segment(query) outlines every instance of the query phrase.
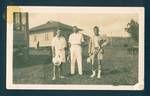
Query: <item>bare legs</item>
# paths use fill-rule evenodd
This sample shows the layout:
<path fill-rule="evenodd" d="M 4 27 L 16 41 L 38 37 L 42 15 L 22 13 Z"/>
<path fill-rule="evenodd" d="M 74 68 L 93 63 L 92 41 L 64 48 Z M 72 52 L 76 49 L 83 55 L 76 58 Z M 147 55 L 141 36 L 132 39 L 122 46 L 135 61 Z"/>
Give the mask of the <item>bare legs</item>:
<path fill-rule="evenodd" d="M 55 80 L 56 78 L 57 73 L 59 78 L 64 78 L 64 76 L 62 76 L 62 65 L 64 64 L 59 65 L 61 66 L 57 66 L 53 65 L 53 76 L 52 80 Z"/>
<path fill-rule="evenodd" d="M 96 74 L 97 71 L 97 77 L 98 79 L 101 78 L 101 66 L 102 60 L 97 59 L 97 56 L 93 56 L 92 61 L 92 75 L 89 77 L 93 78 Z M 95 57 L 96 57 L 96 58 L 95 59 Z M 97 62 L 96 63 L 96 61 L 97 61 Z M 96 67 L 96 65 L 97 65 L 97 66 Z"/>

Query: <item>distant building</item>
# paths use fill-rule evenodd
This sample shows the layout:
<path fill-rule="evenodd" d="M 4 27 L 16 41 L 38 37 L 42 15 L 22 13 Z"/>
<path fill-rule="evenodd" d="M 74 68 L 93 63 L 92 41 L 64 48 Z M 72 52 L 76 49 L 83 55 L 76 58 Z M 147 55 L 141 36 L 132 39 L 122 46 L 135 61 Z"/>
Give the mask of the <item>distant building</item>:
<path fill-rule="evenodd" d="M 36 48 L 38 44 L 39 47 L 47 47 L 51 46 L 51 42 L 56 33 L 56 29 L 57 31 L 58 27 L 61 31 L 63 36 L 68 40 L 69 36 L 72 32 L 72 26 L 64 24 L 59 22 L 53 21 L 48 21 L 47 23 L 40 25 L 30 29 L 29 36 L 29 47 L 32 48 Z"/>
<path fill-rule="evenodd" d="M 29 36 L 29 47 L 32 48 L 50 47 L 51 46 L 51 42 L 53 38 L 56 34 L 56 30 L 59 28 L 61 30 L 62 34 L 68 42 L 68 40 L 70 35 L 73 31 L 72 29 L 73 27 L 69 25 L 64 24 L 60 22 L 54 21 L 48 21 L 47 23 L 40 25 L 30 29 Z M 87 34 L 82 33 L 84 37 L 85 43 L 84 41 L 83 49 L 84 51 L 83 52 L 84 56 L 86 56 L 88 52 L 88 50 L 87 52 L 88 48 L 87 46 L 89 42 L 89 36 L 85 35 Z M 82 30 L 81 28 L 80 30 Z"/>

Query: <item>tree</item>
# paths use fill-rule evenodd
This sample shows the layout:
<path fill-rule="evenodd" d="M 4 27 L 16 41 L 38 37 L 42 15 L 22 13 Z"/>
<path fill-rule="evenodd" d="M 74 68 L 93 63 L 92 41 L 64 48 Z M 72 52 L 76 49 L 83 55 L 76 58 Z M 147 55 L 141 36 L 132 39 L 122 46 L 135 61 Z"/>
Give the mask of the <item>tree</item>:
<path fill-rule="evenodd" d="M 126 29 L 125 27 L 125 31 L 127 31 L 136 42 L 138 42 L 139 32 L 139 26 L 138 22 L 134 21 L 136 20 L 131 19 L 129 23 L 128 22 Z"/>

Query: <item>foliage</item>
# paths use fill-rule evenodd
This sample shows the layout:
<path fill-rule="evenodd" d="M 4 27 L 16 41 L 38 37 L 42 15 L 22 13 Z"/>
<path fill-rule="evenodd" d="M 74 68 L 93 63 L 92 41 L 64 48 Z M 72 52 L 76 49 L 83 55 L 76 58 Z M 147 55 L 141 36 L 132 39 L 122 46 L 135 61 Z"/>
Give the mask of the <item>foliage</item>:
<path fill-rule="evenodd" d="M 136 20 L 131 19 L 129 23 L 128 22 L 126 29 L 125 27 L 125 31 L 127 31 L 136 42 L 138 42 L 139 32 L 139 26 L 138 22 L 134 21 Z"/>

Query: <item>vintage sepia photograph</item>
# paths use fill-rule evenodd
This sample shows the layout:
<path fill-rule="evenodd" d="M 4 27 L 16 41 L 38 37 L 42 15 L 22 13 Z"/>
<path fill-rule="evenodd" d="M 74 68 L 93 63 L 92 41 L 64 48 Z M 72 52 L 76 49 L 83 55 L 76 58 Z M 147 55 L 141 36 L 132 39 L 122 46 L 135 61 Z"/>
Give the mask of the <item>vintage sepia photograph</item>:
<path fill-rule="evenodd" d="M 65 7 L 61 6 L 57 7 L 53 6 L 7 6 L 7 44 L 6 77 L 6 85 L 7 89 L 14 89 L 57 90 L 144 90 L 144 7 Z"/>

